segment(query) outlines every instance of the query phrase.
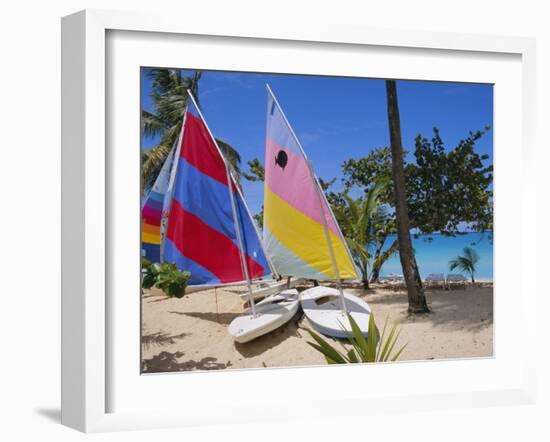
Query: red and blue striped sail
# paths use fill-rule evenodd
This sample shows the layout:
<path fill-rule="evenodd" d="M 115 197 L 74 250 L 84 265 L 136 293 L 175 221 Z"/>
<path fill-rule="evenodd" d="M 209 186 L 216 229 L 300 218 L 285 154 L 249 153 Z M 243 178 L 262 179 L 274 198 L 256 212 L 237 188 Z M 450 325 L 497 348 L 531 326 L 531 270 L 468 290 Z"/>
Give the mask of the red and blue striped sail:
<path fill-rule="evenodd" d="M 163 261 L 175 263 L 179 269 L 191 272 L 189 285 L 214 285 L 246 281 L 243 269 L 231 202 L 229 185 L 232 187 L 247 269 L 251 279 L 261 278 L 271 273 L 269 265 L 256 230 L 243 201 L 232 180 L 229 184 L 224 162 L 205 125 L 195 107 L 189 102 L 178 158 L 174 159 L 174 167 L 177 167 L 163 248 Z"/>

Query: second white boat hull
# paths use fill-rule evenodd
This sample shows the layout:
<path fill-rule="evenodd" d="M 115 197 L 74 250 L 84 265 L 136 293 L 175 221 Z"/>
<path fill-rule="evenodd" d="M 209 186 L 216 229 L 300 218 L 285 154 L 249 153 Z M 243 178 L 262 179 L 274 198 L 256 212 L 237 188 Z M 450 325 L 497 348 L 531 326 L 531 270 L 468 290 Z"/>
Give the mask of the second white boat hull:
<path fill-rule="evenodd" d="M 300 302 L 305 315 L 312 326 L 316 331 L 328 336 L 340 338 L 345 338 L 352 333 L 350 324 L 347 316 L 342 309 L 342 300 L 339 290 L 330 287 L 319 286 L 303 291 L 300 295 Z M 358 297 L 344 291 L 346 308 L 358 325 L 363 336 L 367 337 L 368 333 L 368 327 L 371 310 L 369 305 L 364 301 Z"/>
<path fill-rule="evenodd" d="M 256 316 L 253 316 L 249 308 L 244 314 L 234 319 L 230 324 L 228 329 L 234 340 L 239 343 L 249 342 L 280 327 L 292 319 L 298 310 L 299 306 L 298 293 L 296 289 L 289 289 L 274 295 L 269 296 L 256 305 Z"/>

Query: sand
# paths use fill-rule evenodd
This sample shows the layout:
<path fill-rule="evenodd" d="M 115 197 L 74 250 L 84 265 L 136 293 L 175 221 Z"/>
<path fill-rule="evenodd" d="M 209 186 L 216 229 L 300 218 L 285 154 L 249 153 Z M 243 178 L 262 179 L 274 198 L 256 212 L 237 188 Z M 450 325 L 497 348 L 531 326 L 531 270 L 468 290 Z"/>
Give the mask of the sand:
<path fill-rule="evenodd" d="M 227 331 L 228 324 L 243 311 L 243 303 L 238 294 L 245 290 L 242 286 L 190 293 L 181 299 L 172 299 L 155 289 L 146 291 L 142 298 L 142 368 L 145 373 L 179 371 L 322 365 L 326 363 L 323 356 L 306 343 L 311 339 L 303 328 L 310 326 L 301 311 L 286 325 L 266 335 L 246 344 L 235 344 Z M 469 357 L 490 357 L 493 353 L 493 289 L 491 284 L 484 283 L 477 286 L 450 290 L 427 290 L 426 295 L 432 314 L 407 317 L 407 296 L 403 291 L 393 292 L 379 285 L 365 293 L 361 288 L 350 289 L 352 293 L 365 299 L 371 306 L 380 329 L 388 316 L 390 324 L 397 321 L 402 331 L 398 343 L 408 344 L 398 360 L 427 360 Z"/>

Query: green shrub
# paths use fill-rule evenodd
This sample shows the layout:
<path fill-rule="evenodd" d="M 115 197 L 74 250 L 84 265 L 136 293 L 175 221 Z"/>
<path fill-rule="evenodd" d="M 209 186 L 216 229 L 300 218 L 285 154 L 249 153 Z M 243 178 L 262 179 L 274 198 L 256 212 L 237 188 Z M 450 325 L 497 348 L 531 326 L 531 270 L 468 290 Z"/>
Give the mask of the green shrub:
<path fill-rule="evenodd" d="M 142 261 L 142 289 L 148 289 L 154 286 L 157 280 L 158 276 L 160 272 L 160 266 L 157 264 L 156 266 L 147 259 L 143 258 Z"/>
<path fill-rule="evenodd" d="M 167 296 L 171 297 L 182 298 L 185 294 L 185 290 L 187 286 L 187 282 L 190 276 L 189 272 L 179 270 L 176 265 L 165 262 L 161 264 L 157 263 L 152 263 L 144 258 L 142 261 L 142 268 L 144 271 L 142 277 L 142 289 L 148 289 L 154 286 L 162 290 Z"/>
<path fill-rule="evenodd" d="M 308 344 L 323 354 L 328 364 L 336 364 L 396 361 L 403 351 L 407 344 L 403 345 L 397 352 L 392 355 L 400 333 L 395 322 L 386 339 L 384 341 L 388 321 L 387 317 L 382 334 L 379 339 L 378 330 L 375 323 L 374 314 L 370 314 L 367 339 L 363 336 L 356 322 L 348 312 L 348 319 L 352 328 L 352 332 L 347 334 L 346 341 L 353 347 L 348 349 L 342 344 L 343 352 L 341 352 L 319 335 L 309 329 L 305 329 L 316 342 L 308 342 Z M 343 331 L 345 327 L 341 324 Z"/>

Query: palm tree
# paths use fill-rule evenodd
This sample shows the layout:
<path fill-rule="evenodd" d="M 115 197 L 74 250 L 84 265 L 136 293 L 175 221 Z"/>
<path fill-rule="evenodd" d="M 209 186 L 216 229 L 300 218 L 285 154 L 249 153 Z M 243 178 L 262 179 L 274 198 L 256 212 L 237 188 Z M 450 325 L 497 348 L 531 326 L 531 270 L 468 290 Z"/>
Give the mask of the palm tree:
<path fill-rule="evenodd" d="M 368 267 L 370 259 L 370 255 L 368 247 L 373 240 L 375 232 L 373 230 L 376 218 L 381 216 L 379 204 L 379 197 L 389 183 L 386 181 L 379 181 L 370 188 L 365 198 L 359 198 L 355 200 L 346 193 L 342 194 L 344 204 L 332 206 L 339 221 L 354 259 L 362 274 L 362 281 L 364 289 L 369 289 Z"/>
<path fill-rule="evenodd" d="M 153 114 L 142 109 L 142 129 L 144 136 L 149 137 L 160 136 L 160 144 L 142 153 L 142 186 L 145 190 L 152 185 L 177 138 L 181 130 L 181 126 L 188 99 L 187 90 L 190 90 L 200 107 L 198 90 L 202 72 L 197 70 L 192 76 L 183 76 L 180 70 L 174 69 L 152 69 L 147 73 L 152 80 L 152 90 L 151 94 L 155 110 Z M 238 181 L 240 174 L 240 155 L 234 148 L 221 140 L 217 140 L 219 146 L 222 151 L 235 171 L 234 175 Z"/>
<path fill-rule="evenodd" d="M 468 273 L 471 277 L 471 282 L 475 283 L 474 277 L 476 270 L 476 266 L 480 259 L 479 255 L 474 249 L 466 246 L 463 250 L 463 256 L 457 256 L 449 261 L 449 270 L 452 271 L 458 268 L 462 272 Z"/>
<path fill-rule="evenodd" d="M 403 273 L 407 288 L 408 298 L 408 314 L 423 313 L 428 313 L 429 309 L 426 300 L 412 244 L 410 233 L 410 224 L 408 212 L 408 204 L 406 196 L 406 185 L 403 162 L 403 153 L 396 83 L 396 80 L 386 80 L 387 106 L 392 162 L 392 174 L 394 186 L 395 199 L 396 222 L 398 241 L 398 246 Z"/>

